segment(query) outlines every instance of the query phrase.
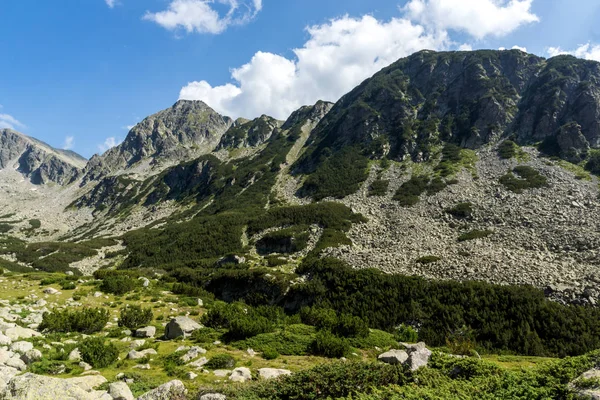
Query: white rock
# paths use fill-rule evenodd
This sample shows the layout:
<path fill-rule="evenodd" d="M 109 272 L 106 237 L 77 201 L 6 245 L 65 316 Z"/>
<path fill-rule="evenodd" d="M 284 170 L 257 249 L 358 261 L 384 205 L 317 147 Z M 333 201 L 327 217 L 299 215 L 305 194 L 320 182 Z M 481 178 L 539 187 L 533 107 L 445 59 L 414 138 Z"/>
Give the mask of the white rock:
<path fill-rule="evenodd" d="M 137 398 L 137 400 L 171 400 L 176 399 L 183 398 L 187 395 L 187 391 L 183 383 L 178 380 L 174 380 L 162 385 L 151 391 Z"/>
<path fill-rule="evenodd" d="M 189 349 L 187 353 L 181 357 L 181 358 L 183 362 L 187 362 L 199 357 L 200 355 L 205 354 L 206 354 L 206 350 L 197 346 L 194 346 Z"/>
<path fill-rule="evenodd" d="M 78 363 L 79 367 L 83 368 L 85 372 L 90 371 L 92 370 L 92 366 L 89 364 L 85 362 L 82 361 Z"/>
<path fill-rule="evenodd" d="M 1 333 L 0 334 L 0 346 L 9 346 L 12 342 L 12 340 L 7 336 Z"/>
<path fill-rule="evenodd" d="M 22 339 L 29 339 L 29 338 L 41 336 L 39 332 L 28 328 L 24 328 L 19 326 L 14 326 L 16 327 L 9 328 L 4 331 L 5 335 L 9 337 L 12 341 L 16 341 Z"/>
<path fill-rule="evenodd" d="M 143 358 L 149 355 L 156 355 L 157 353 L 155 349 L 149 348 L 151 349 L 147 349 L 140 351 L 132 350 L 128 353 L 127 358 L 130 359 L 135 360 Z"/>
<path fill-rule="evenodd" d="M 150 370 L 151 368 L 152 367 L 148 364 L 139 364 L 131 368 L 133 368 L 133 369 Z"/>
<path fill-rule="evenodd" d="M 131 349 L 135 349 L 144 345 L 146 341 L 142 339 L 132 341 L 131 340 L 130 338 L 123 338 L 121 341 L 131 341 L 131 342 L 130 347 Z M 122 340 L 124 339 L 130 339 L 128 340 Z"/>
<path fill-rule="evenodd" d="M 67 381 L 78 386 L 87 392 L 91 391 L 97 387 L 107 382 L 106 378 L 101 375 L 97 374 L 91 375 L 72 378 L 64 379 Z"/>
<path fill-rule="evenodd" d="M 213 373 L 215 376 L 220 377 L 225 377 L 231 374 L 233 372 L 230 370 L 214 370 Z"/>
<path fill-rule="evenodd" d="M 114 400 L 134 400 L 134 397 L 130 389 L 126 383 L 122 382 L 114 382 L 109 385 L 108 393 L 111 395 Z"/>
<path fill-rule="evenodd" d="M 193 372 L 189 372 L 186 374 L 186 378 L 190 380 L 194 380 L 194 379 L 199 376 Z"/>
<path fill-rule="evenodd" d="M 145 338 L 151 338 L 155 336 L 156 332 L 156 328 L 153 326 L 146 326 L 148 327 L 141 328 L 136 330 L 135 335 L 136 337 Z"/>
<path fill-rule="evenodd" d="M 206 357 L 202 357 L 197 360 L 187 364 L 187 366 L 198 369 L 203 367 L 204 365 L 208 363 L 208 359 Z"/>
<path fill-rule="evenodd" d="M 43 289 L 43 293 L 51 295 L 55 295 L 60 294 L 60 290 L 59 292 L 57 289 L 50 287 Z"/>
<path fill-rule="evenodd" d="M 23 360 L 16 355 L 6 361 L 6 366 L 11 367 L 17 369 L 21 371 L 25 371 L 27 368 L 27 366 Z"/>
<path fill-rule="evenodd" d="M 211 394 L 207 394 L 200 396 L 199 400 L 226 400 L 227 398 L 225 395 L 216 393 L 209 393 Z"/>
<path fill-rule="evenodd" d="M 24 341 L 18 341 L 20 342 L 16 342 L 12 343 L 10 347 L 11 351 L 16 352 L 21 354 L 25 354 L 27 352 L 31 350 L 33 350 L 34 347 L 32 343 Z"/>
<path fill-rule="evenodd" d="M 378 360 L 388 364 L 396 365 L 397 364 L 401 364 L 405 363 L 408 359 L 408 353 L 403 350 L 391 350 L 378 356 Z"/>
<path fill-rule="evenodd" d="M 292 372 L 288 370 L 283 369 L 267 368 L 262 368 L 260 369 L 259 370 L 259 377 L 262 379 L 268 379 L 277 378 L 281 376 L 290 375 L 292 374 Z"/>
<path fill-rule="evenodd" d="M 35 349 L 33 349 L 26 352 L 26 353 L 21 356 L 21 360 L 27 364 L 28 365 L 32 363 L 40 360 L 43 358 L 43 354 L 39 350 Z"/>
<path fill-rule="evenodd" d="M 165 337 L 168 339 L 174 339 L 183 336 L 185 337 L 190 335 L 194 331 L 202 328 L 202 325 L 191 319 L 187 317 L 179 316 L 174 318 L 169 322 L 165 328 Z"/>
<path fill-rule="evenodd" d="M 233 382 L 245 382 L 249 380 L 251 380 L 252 376 L 251 377 L 251 372 L 248 368 L 244 367 L 239 367 L 234 369 L 229 377 L 229 380 Z"/>
<path fill-rule="evenodd" d="M 57 400 L 61 399 L 78 400 L 95 400 L 97 397 L 89 393 L 77 385 L 66 379 L 61 379 L 42 376 L 28 373 L 13 378 L 8 384 L 2 395 L 2 400 Z"/>
<path fill-rule="evenodd" d="M 77 362 L 81 361 L 81 354 L 78 348 L 75 348 L 70 352 L 68 356 L 68 360 L 73 362 Z"/>

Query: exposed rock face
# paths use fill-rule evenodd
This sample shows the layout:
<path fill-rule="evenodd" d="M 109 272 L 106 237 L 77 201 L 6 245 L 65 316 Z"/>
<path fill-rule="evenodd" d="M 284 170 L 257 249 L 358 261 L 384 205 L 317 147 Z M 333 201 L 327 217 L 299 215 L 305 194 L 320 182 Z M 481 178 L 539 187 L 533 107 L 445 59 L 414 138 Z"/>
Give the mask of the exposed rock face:
<path fill-rule="evenodd" d="M 244 367 L 240 367 L 234 369 L 229 377 L 229 380 L 233 382 L 237 382 L 242 383 L 248 381 L 252 379 L 251 371 L 248 368 Z"/>
<path fill-rule="evenodd" d="M 86 175 L 84 183 L 146 162 L 152 164 L 175 164 L 208 153 L 215 149 L 224 133 L 232 126 L 233 122 L 230 118 L 221 116 L 201 101 L 194 101 L 180 100 L 170 108 L 148 117 L 138 124 L 131 130 L 122 144 L 109 150 L 104 154 L 91 159 L 86 169 Z"/>
<path fill-rule="evenodd" d="M 503 136 L 515 135 L 520 144 L 534 143 L 549 138 L 555 138 L 562 126 L 571 123 L 578 123 L 583 137 L 592 148 L 600 145 L 600 64 L 562 55 L 548 60 L 516 50 L 506 51 L 442 52 L 422 51 L 400 60 L 376 74 L 341 99 L 323 119 L 311 136 L 313 143 L 306 156 L 297 167 L 302 171 L 310 171 L 333 151 L 352 145 L 362 146 L 372 155 L 400 160 L 411 158 L 416 161 L 429 159 L 431 147 L 443 141 L 450 141 L 469 148 L 478 148 Z M 582 147 L 577 137 L 576 148 Z"/>
<path fill-rule="evenodd" d="M 61 399 L 84 400 L 92 400 L 97 399 L 97 396 L 83 389 L 76 383 L 68 379 L 61 379 L 53 378 L 28 373 L 13 378 L 8 384 L 4 391 L 0 393 L 0 399 L 5 400 L 52 400 Z"/>
<path fill-rule="evenodd" d="M 0 132 L 0 169 L 13 168 L 17 170 L 36 185 L 55 183 L 62 185 L 66 185 L 74 181 L 81 173 L 86 163 L 85 159 L 74 152 L 56 149 L 44 143 L 12 130 L 3 128 Z"/>
<path fill-rule="evenodd" d="M 109 385 L 108 393 L 111 395 L 114 400 L 134 400 L 134 397 L 131 391 L 125 382 L 114 382 Z"/>
<path fill-rule="evenodd" d="M 223 136 L 216 150 L 225 149 L 233 149 L 245 147 L 254 147 L 259 146 L 267 141 L 272 135 L 276 129 L 280 128 L 283 122 L 265 115 L 248 122 L 239 119 Z"/>

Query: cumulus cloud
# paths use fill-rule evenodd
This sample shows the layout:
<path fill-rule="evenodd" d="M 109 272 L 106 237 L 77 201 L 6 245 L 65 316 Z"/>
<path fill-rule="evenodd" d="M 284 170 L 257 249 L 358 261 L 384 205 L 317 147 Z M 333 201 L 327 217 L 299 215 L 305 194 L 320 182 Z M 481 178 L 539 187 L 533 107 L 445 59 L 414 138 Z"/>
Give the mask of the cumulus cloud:
<path fill-rule="evenodd" d="M 473 49 L 470 43 L 460 44 L 451 41 L 449 30 L 461 30 L 478 39 L 491 35 L 496 36 L 511 32 L 526 23 L 539 20 L 530 10 L 532 0 L 412 0 L 399 11 L 404 14 L 386 21 L 379 20 L 369 15 L 357 18 L 346 16 L 334 19 L 322 24 L 306 27 L 308 39 L 302 47 L 293 50 L 294 56 L 290 57 L 259 51 L 243 66 L 231 69 L 232 82 L 215 86 L 203 80 L 188 83 L 180 92 L 180 99 L 202 100 L 219 112 L 228 116 L 252 118 L 264 113 L 283 120 L 293 111 L 304 104 L 312 104 L 319 100 L 337 101 L 341 96 L 381 69 L 399 59 L 422 49 L 441 50 L 456 48 L 463 50 Z"/>
<path fill-rule="evenodd" d="M 117 0 L 105 0 L 105 1 L 109 8 L 114 8 L 117 2 Z"/>
<path fill-rule="evenodd" d="M 516 45 L 511 48 L 513 50 L 519 50 L 523 52 L 527 52 L 527 48 L 525 47 L 523 47 Z M 504 47 L 501 47 L 497 50 L 508 50 Z"/>
<path fill-rule="evenodd" d="M 104 152 L 120 144 L 122 141 L 121 139 L 114 137 L 108 137 L 102 144 L 98 145 L 98 149 L 102 152 Z"/>
<path fill-rule="evenodd" d="M 64 143 L 62 148 L 65 150 L 71 150 L 74 146 L 74 137 L 72 136 L 67 136 L 65 139 Z"/>
<path fill-rule="evenodd" d="M 0 114 L 0 129 L 22 129 L 26 128 L 26 126 L 18 120 L 12 116 L 8 114 Z"/>
<path fill-rule="evenodd" d="M 588 43 L 579 46 L 579 47 L 573 50 L 564 50 L 559 47 L 551 47 L 547 49 L 547 52 L 550 57 L 553 57 L 566 54 L 585 59 L 590 60 L 600 61 L 600 44 L 595 44 Z"/>
<path fill-rule="evenodd" d="M 409 18 L 422 24 L 440 30 L 453 30 L 465 32 L 477 39 L 482 39 L 487 36 L 503 36 L 526 24 L 539 21 L 539 19 L 531 10 L 533 0 L 410 0 L 403 9 Z"/>
<path fill-rule="evenodd" d="M 148 11 L 143 17 L 145 20 L 152 21 L 167 29 L 172 30 L 184 29 L 188 34 L 194 32 L 201 33 L 220 34 L 232 25 L 242 25 L 247 23 L 253 19 L 262 8 L 262 0 L 172 0 L 167 9 L 163 11 L 153 13 Z"/>

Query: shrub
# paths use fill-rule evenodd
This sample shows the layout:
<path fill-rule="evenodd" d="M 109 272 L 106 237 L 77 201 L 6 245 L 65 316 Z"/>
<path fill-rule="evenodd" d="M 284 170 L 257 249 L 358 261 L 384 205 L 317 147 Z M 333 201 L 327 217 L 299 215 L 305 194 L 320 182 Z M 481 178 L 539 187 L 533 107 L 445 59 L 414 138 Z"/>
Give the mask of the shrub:
<path fill-rule="evenodd" d="M 191 339 L 197 343 L 204 344 L 208 343 L 212 343 L 220 339 L 221 333 L 209 327 L 204 328 L 193 331 L 191 335 Z"/>
<path fill-rule="evenodd" d="M 273 349 L 264 349 L 262 353 L 262 357 L 267 360 L 271 360 L 276 359 L 278 358 L 280 354 L 275 350 Z"/>
<path fill-rule="evenodd" d="M 534 169 L 528 166 L 518 166 L 512 171 L 516 174 L 521 177 L 519 178 L 511 173 L 510 172 L 500 178 L 500 183 L 506 187 L 509 190 L 515 193 L 521 193 L 526 189 L 547 187 L 548 185 L 547 179 Z"/>
<path fill-rule="evenodd" d="M 341 314 L 338 319 L 333 329 L 333 333 L 338 336 L 346 338 L 366 338 L 369 334 L 369 328 L 365 321 L 359 317 L 346 314 Z"/>
<path fill-rule="evenodd" d="M 416 343 L 418 340 L 418 333 L 413 327 L 409 325 L 402 324 L 395 328 L 395 336 L 399 342 Z"/>
<path fill-rule="evenodd" d="M 413 206 L 419 202 L 419 196 L 425 192 L 429 184 L 429 178 L 424 176 L 412 176 L 410 180 L 402 184 L 400 188 L 396 192 L 392 200 L 398 201 L 402 205 L 406 207 Z"/>
<path fill-rule="evenodd" d="M 490 230 L 471 230 L 471 231 L 464 233 L 463 234 L 459 236 L 458 241 L 462 242 L 463 241 L 475 240 L 476 239 L 485 238 L 493 234 L 494 232 Z"/>
<path fill-rule="evenodd" d="M 590 152 L 590 157 L 585 166 L 585 169 L 596 175 L 600 175 L 600 151 L 596 150 Z"/>
<path fill-rule="evenodd" d="M 424 264 L 428 264 L 437 262 L 441 260 L 441 258 L 437 256 L 424 256 L 416 260 L 417 263 Z"/>
<path fill-rule="evenodd" d="M 129 306 L 129 305 L 121 309 L 120 316 L 118 323 L 119 327 L 125 327 L 133 330 L 142 327 L 146 326 L 152 322 L 153 316 L 152 310 L 149 308 L 143 308 L 137 305 Z"/>
<path fill-rule="evenodd" d="M 500 144 L 498 148 L 498 154 L 500 158 L 505 159 L 510 159 L 516 157 L 517 153 L 518 147 L 515 142 L 514 142 L 510 140 L 506 140 Z"/>
<path fill-rule="evenodd" d="M 350 346 L 348 342 L 342 338 L 336 336 L 330 332 L 325 331 L 318 332 L 312 345 L 312 354 L 319 355 L 330 358 L 338 358 L 343 357 L 350 352 Z"/>
<path fill-rule="evenodd" d="M 106 368 L 118 360 L 118 351 L 115 345 L 111 343 L 106 344 L 103 337 L 94 337 L 83 340 L 78 347 L 83 361 L 91 365 L 95 368 Z"/>
<path fill-rule="evenodd" d="M 374 181 L 373 181 L 369 188 L 368 196 L 385 196 L 387 193 L 388 188 L 389 184 L 389 180 L 386 180 L 378 179 Z"/>
<path fill-rule="evenodd" d="M 117 295 L 122 295 L 133 290 L 138 286 L 137 281 L 126 275 L 109 275 L 104 278 L 100 287 L 100 290 L 105 293 L 111 293 Z"/>
<path fill-rule="evenodd" d="M 104 308 L 88 308 L 78 311 L 71 311 L 67 310 L 44 313 L 42 322 L 39 327 L 40 330 L 45 330 L 49 332 L 58 332 L 62 333 L 79 332 L 89 334 L 101 331 L 105 326 L 109 319 L 109 312 Z"/>
<path fill-rule="evenodd" d="M 236 363 L 235 359 L 231 355 L 227 354 L 217 354 L 211 358 L 205 366 L 206 368 L 211 369 L 230 369 L 235 367 Z"/>
<path fill-rule="evenodd" d="M 445 210 L 445 212 L 451 215 L 456 218 L 461 219 L 471 218 L 473 211 L 472 204 L 468 202 L 463 202 L 465 203 L 460 203 L 452 207 Z"/>
<path fill-rule="evenodd" d="M 275 328 L 271 321 L 265 317 L 254 315 L 246 315 L 242 316 L 238 316 L 230 322 L 229 331 L 227 335 L 228 339 L 233 340 L 240 340 L 255 336 L 259 334 L 272 332 Z"/>
<path fill-rule="evenodd" d="M 66 281 L 61 282 L 61 289 L 64 290 L 74 290 L 76 289 L 76 285 L 74 282 L 64 280 Z"/>

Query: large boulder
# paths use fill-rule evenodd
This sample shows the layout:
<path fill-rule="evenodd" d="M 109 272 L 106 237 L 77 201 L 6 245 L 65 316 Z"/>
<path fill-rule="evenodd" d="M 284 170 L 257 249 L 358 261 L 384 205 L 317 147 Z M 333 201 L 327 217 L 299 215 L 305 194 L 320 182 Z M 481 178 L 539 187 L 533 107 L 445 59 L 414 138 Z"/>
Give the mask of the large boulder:
<path fill-rule="evenodd" d="M 204 365 L 208 363 L 208 359 L 206 357 L 202 357 L 198 359 L 187 364 L 188 367 L 190 367 L 198 369 L 202 368 Z"/>
<path fill-rule="evenodd" d="M 596 369 L 592 369 L 585 372 L 581 375 L 574 381 L 569 384 L 569 388 L 573 391 L 577 398 L 589 400 L 600 400 L 600 387 L 591 387 L 585 384 L 583 385 L 581 384 L 582 382 L 591 381 L 591 380 L 596 381 L 600 380 L 600 370 Z"/>
<path fill-rule="evenodd" d="M 33 349 L 26 352 L 26 353 L 21 356 L 21 360 L 27 364 L 28 365 L 32 363 L 40 360 L 43 358 L 43 354 L 39 350 L 35 349 Z"/>
<path fill-rule="evenodd" d="M 179 316 L 174 318 L 169 322 L 165 328 L 165 337 L 168 339 L 173 339 L 184 336 L 185 337 L 190 335 L 193 331 L 203 328 L 200 324 L 190 318 L 182 316 Z"/>
<path fill-rule="evenodd" d="M 24 328 L 19 326 L 15 326 L 5 330 L 5 335 L 13 341 L 16 341 L 22 339 L 29 339 L 29 338 L 41 336 L 39 332 L 28 328 Z"/>
<path fill-rule="evenodd" d="M 108 392 L 114 400 L 134 400 L 134 397 L 128 385 L 124 382 L 114 382 L 109 385 Z"/>
<path fill-rule="evenodd" d="M 10 346 L 10 350 L 17 353 L 22 354 L 24 354 L 34 348 L 33 344 L 30 342 L 22 341 L 18 341 L 20 342 L 15 342 Z"/>
<path fill-rule="evenodd" d="M 415 344 L 409 344 L 405 345 L 409 357 L 406 363 L 413 372 L 421 367 L 426 366 L 432 353 L 426 346 L 423 342 Z"/>
<path fill-rule="evenodd" d="M 266 368 L 263 368 L 259 369 L 259 377 L 262 379 L 270 379 L 277 378 L 281 376 L 291 375 L 292 373 L 291 371 L 284 369 Z"/>
<path fill-rule="evenodd" d="M 206 354 L 206 350 L 197 346 L 193 346 L 188 350 L 186 354 L 181 357 L 181 360 L 186 363 L 199 357 L 203 354 Z"/>
<path fill-rule="evenodd" d="M 174 380 L 169 382 L 158 387 L 157 388 L 138 397 L 137 400 L 186 400 L 187 390 L 182 382 L 178 380 Z"/>
<path fill-rule="evenodd" d="M 378 356 L 378 360 L 391 365 L 404 364 L 408 360 L 409 356 L 407 352 L 403 350 L 391 350 Z"/>
<path fill-rule="evenodd" d="M 77 384 L 65 379 L 61 379 L 42 376 L 28 373 L 14 377 L 7 385 L 0 395 L 0 399 L 5 400 L 95 400 L 99 397 L 83 389 Z"/>
<path fill-rule="evenodd" d="M 135 330 L 135 336 L 139 338 L 152 338 L 155 336 L 156 332 L 156 327 L 152 326 L 149 326 Z"/>
<path fill-rule="evenodd" d="M 248 368 L 244 367 L 240 367 L 235 369 L 234 369 L 229 377 L 229 380 L 233 382 L 238 382 L 242 383 L 252 379 L 251 371 Z"/>
<path fill-rule="evenodd" d="M 0 346 L 7 346 L 11 345 L 12 341 L 9 337 L 5 335 L 0 332 Z"/>

